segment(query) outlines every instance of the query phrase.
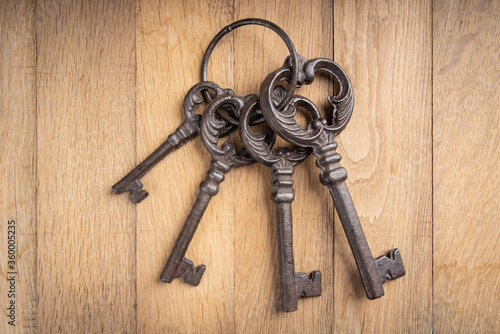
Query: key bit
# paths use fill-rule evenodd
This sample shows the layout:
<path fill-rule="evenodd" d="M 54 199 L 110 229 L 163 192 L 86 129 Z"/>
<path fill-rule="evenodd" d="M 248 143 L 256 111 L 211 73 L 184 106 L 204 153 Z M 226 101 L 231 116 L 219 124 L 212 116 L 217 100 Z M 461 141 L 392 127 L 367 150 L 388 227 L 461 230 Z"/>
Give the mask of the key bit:
<path fill-rule="evenodd" d="M 186 253 L 189 245 L 192 240 L 203 215 L 212 197 L 218 193 L 220 183 L 224 181 L 224 176 L 231 168 L 228 164 L 212 159 L 211 167 L 207 173 L 206 177 L 200 185 L 200 191 L 179 235 L 176 240 L 174 246 L 161 275 L 160 280 L 167 283 L 171 283 L 175 277 L 183 277 L 185 282 L 192 284 L 190 278 L 191 274 L 196 272 L 192 261 L 184 257 Z M 206 266 L 201 264 L 198 268 L 202 269 L 198 281 L 198 285 Z M 186 268 L 186 263 L 191 264 Z"/>
<path fill-rule="evenodd" d="M 375 261 L 383 284 L 388 280 L 394 280 L 405 275 L 405 270 L 401 255 L 399 250 L 396 248 L 390 251 L 387 256 L 379 256 Z"/>
<path fill-rule="evenodd" d="M 312 297 L 321 296 L 322 291 L 321 287 L 322 283 L 322 279 L 321 272 L 315 269 L 309 276 L 305 273 L 301 272 L 297 272 L 295 277 L 296 281 L 297 297 Z"/>
<path fill-rule="evenodd" d="M 184 257 L 181 261 L 178 267 L 178 271 L 175 273 L 175 277 L 182 277 L 184 282 L 188 283 L 194 286 L 198 286 L 207 266 L 202 264 L 195 268 L 192 261 Z"/>
<path fill-rule="evenodd" d="M 131 183 L 121 188 L 119 187 L 113 188 L 114 192 L 118 194 L 122 193 L 126 191 L 130 192 L 130 196 L 135 203 L 139 203 L 149 195 L 147 191 L 143 189 L 143 186 L 142 181 L 141 183 L 139 179 L 134 179 Z"/>

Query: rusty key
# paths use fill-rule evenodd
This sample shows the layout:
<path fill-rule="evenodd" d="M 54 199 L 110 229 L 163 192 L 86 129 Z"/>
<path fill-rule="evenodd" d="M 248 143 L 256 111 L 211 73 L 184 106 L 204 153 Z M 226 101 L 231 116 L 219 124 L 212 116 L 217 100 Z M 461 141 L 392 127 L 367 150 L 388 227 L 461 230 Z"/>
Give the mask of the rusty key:
<path fill-rule="evenodd" d="M 143 189 L 143 185 L 139 180 L 156 165 L 160 161 L 175 150 L 183 146 L 185 143 L 199 135 L 201 116 L 195 113 L 196 109 L 203 103 L 201 93 L 206 90 L 209 90 L 217 96 L 222 94 L 231 92 L 231 90 L 220 88 L 216 83 L 205 81 L 197 84 L 192 87 L 186 95 L 183 104 L 185 118 L 181 125 L 174 132 L 168 136 L 167 140 L 163 143 L 142 162 L 111 188 L 117 195 L 128 191 L 133 201 L 139 203 L 148 196 L 148 192 Z M 224 128 L 220 131 L 222 136 L 236 129 L 236 124 L 232 124 L 226 123 Z"/>
<path fill-rule="evenodd" d="M 198 285 L 206 267 L 202 265 L 195 268 L 192 261 L 184 256 L 202 217 L 212 197 L 219 193 L 219 185 L 224 179 L 225 174 L 235 167 L 248 165 L 256 163 L 245 150 L 240 151 L 231 141 L 226 141 L 219 146 L 218 142 L 220 131 L 224 129 L 226 123 L 220 118 L 215 117 L 216 110 L 221 106 L 231 106 L 238 115 L 247 100 L 256 96 L 254 95 L 245 98 L 229 93 L 217 97 L 210 102 L 204 110 L 201 122 L 201 134 L 202 140 L 211 155 L 211 166 L 204 180 L 200 185 L 200 191 L 194 204 L 177 239 L 159 280 L 170 284 L 175 277 L 182 277 L 185 282 L 195 286 Z M 267 136 L 266 140 L 270 145 L 275 137 Z"/>
<path fill-rule="evenodd" d="M 299 76 L 299 84 L 310 84 L 314 81 L 315 72 L 319 70 L 327 72 L 335 78 L 339 84 L 340 90 L 336 96 L 329 97 L 328 101 L 333 108 L 331 123 L 306 109 L 311 115 L 311 121 L 306 129 L 297 124 L 293 117 L 296 106 L 290 104 L 282 110 L 278 109 L 272 100 L 273 88 L 279 82 L 289 80 L 291 70 L 287 63 L 281 68 L 269 75 L 262 84 L 260 94 L 260 107 L 267 122 L 273 131 L 291 143 L 300 146 L 311 147 L 317 158 L 317 166 L 321 169 L 320 178 L 321 183 L 329 188 L 332 197 L 354 257 L 363 282 L 366 294 L 369 299 L 379 298 L 384 295 L 383 282 L 403 276 L 405 271 L 399 251 L 394 248 L 390 253 L 390 257 L 383 256 L 375 260 L 370 250 L 353 203 L 345 183 L 347 172 L 339 163 L 341 157 L 336 151 L 337 145 L 334 139 L 345 127 L 350 119 L 353 109 L 353 94 L 350 82 L 344 71 L 335 63 L 327 59 L 316 59 L 308 60 L 300 56 L 301 72 Z"/>
<path fill-rule="evenodd" d="M 250 102 L 246 104 L 242 111 L 239 124 L 239 132 L 246 149 L 256 161 L 270 167 L 272 172 L 272 183 L 273 187 L 272 198 L 276 208 L 278 235 L 278 245 L 280 276 L 280 282 L 282 306 L 285 312 L 297 311 L 298 305 L 298 298 L 303 297 L 321 296 L 321 274 L 320 270 L 315 270 L 309 275 L 302 272 L 295 272 L 293 250 L 292 203 L 294 199 L 293 178 L 294 167 L 310 155 L 312 149 L 297 147 L 292 151 L 285 147 L 279 147 L 272 150 L 265 141 L 266 133 L 261 131 L 253 132 L 250 128 L 250 116 L 258 107 L 258 97 Z M 306 99 L 295 94 L 289 102 L 304 108 L 313 107 L 311 112 L 319 114 L 315 106 Z"/>

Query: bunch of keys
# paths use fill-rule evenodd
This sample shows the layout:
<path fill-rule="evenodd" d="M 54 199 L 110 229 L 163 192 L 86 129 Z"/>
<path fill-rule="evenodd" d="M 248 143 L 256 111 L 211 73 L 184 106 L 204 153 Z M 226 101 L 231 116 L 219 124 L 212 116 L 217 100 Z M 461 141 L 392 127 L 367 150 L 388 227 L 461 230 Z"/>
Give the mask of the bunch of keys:
<path fill-rule="evenodd" d="M 293 251 L 292 203 L 294 199 L 293 180 L 294 168 L 312 153 L 317 159 L 316 163 L 320 170 L 320 180 L 329 190 L 354 257 L 368 299 L 375 299 L 384 295 L 383 283 L 403 276 L 405 271 L 400 252 L 395 247 L 387 256 L 373 257 L 345 182 L 347 171 L 339 164 L 341 157 L 336 151 L 337 146 L 335 139 L 349 122 L 353 109 L 353 93 L 351 84 L 345 72 L 333 61 L 321 58 L 308 60 L 297 54 L 294 45 L 283 30 L 271 22 L 260 19 L 244 19 L 228 25 L 215 36 L 208 47 L 202 62 L 202 81 L 191 88 L 186 95 L 183 106 L 186 118 L 179 128 L 159 147 L 132 171 L 111 188 L 118 194 L 129 192 L 133 201 L 138 203 L 148 196 L 140 180 L 154 165 L 188 141 L 200 135 L 205 146 L 211 155 L 211 166 L 200 186 L 200 191 L 169 256 L 159 279 L 169 284 L 176 278 L 182 278 L 185 282 L 195 286 L 199 285 L 206 268 L 203 264 L 196 266 L 185 256 L 191 241 L 211 198 L 219 193 L 219 186 L 227 172 L 236 167 L 249 165 L 258 162 L 271 168 L 273 192 L 271 196 L 276 208 L 281 296 L 283 311 L 290 312 L 297 310 L 299 297 L 321 296 L 321 271 L 315 270 L 308 274 L 295 271 Z M 238 96 L 230 89 L 222 89 L 216 84 L 206 80 L 206 71 L 211 52 L 222 37 L 237 28 L 245 25 L 260 25 L 272 29 L 283 39 L 290 53 L 282 67 L 268 75 L 261 85 L 259 95 Z M 336 95 L 327 97 L 329 104 L 333 109 L 330 119 L 323 118 L 317 107 L 306 97 L 294 95 L 295 89 L 312 83 L 317 72 L 324 72 L 332 76 L 340 88 Z M 298 107 L 310 115 L 310 123 L 303 129 L 294 119 Z M 244 145 L 240 150 L 229 138 L 219 145 L 221 139 L 237 129 Z M 276 135 L 294 145 L 294 149 L 274 146 Z M 267 125 L 255 133 L 250 126 L 266 123 Z M 194 112 L 206 101 L 206 105 L 201 115 Z"/>

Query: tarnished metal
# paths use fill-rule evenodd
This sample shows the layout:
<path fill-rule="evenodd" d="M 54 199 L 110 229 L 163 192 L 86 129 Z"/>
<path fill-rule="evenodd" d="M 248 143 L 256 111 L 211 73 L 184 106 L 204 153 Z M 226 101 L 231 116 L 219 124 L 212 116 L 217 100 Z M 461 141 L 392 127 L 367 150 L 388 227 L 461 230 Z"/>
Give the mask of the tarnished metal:
<path fill-rule="evenodd" d="M 234 167 L 248 165 L 257 161 L 271 168 L 273 189 L 272 199 L 276 206 L 281 294 L 283 310 L 288 312 L 297 310 L 299 297 L 321 296 L 321 273 L 317 269 L 309 275 L 302 272 L 296 272 L 293 254 L 293 233 L 291 205 L 294 199 L 293 178 L 294 168 L 312 152 L 318 158 L 316 163 L 320 170 L 320 182 L 329 189 L 360 273 L 367 297 L 373 299 L 381 297 L 384 293 L 382 283 L 405 275 L 405 271 L 401 255 L 398 249 L 391 250 L 388 255 L 374 259 L 370 250 L 353 203 L 345 183 L 347 172 L 339 163 L 341 158 L 337 151 L 336 136 L 343 130 L 349 121 L 353 110 L 353 94 L 351 85 L 345 72 L 333 61 L 321 58 L 309 60 L 297 54 L 292 42 L 283 30 L 273 23 L 262 19 L 249 18 L 235 22 L 223 28 L 210 42 L 203 59 L 201 69 L 202 82 L 192 87 L 186 95 L 183 106 L 185 119 L 179 128 L 159 147 L 138 166 L 111 188 L 118 194 L 129 191 L 133 201 L 138 203 L 149 195 L 139 180 L 155 165 L 166 156 L 199 134 L 211 155 L 211 165 L 204 180 L 200 185 L 200 191 L 179 235 L 160 277 L 163 282 L 171 283 L 175 277 L 182 277 L 184 282 L 197 286 L 206 268 L 203 264 L 196 267 L 193 262 L 185 257 L 189 245 L 211 198 L 217 194 L 225 175 Z M 283 39 L 290 53 L 283 67 L 267 76 L 260 88 L 260 97 L 249 95 L 243 98 L 234 94 L 233 90 L 220 88 L 216 83 L 206 81 L 209 58 L 216 45 L 226 34 L 244 25 L 261 25 L 274 31 Z M 304 84 L 311 84 L 317 71 L 331 74 L 340 87 L 337 95 L 328 97 L 328 101 L 334 110 L 329 119 L 323 118 L 316 107 L 310 100 L 294 94 L 295 89 Z M 217 140 L 238 128 L 246 149 L 240 150 L 228 140 L 219 145 Z M 310 114 L 311 121 L 305 129 L 299 126 L 294 119 L 298 107 Z M 293 150 L 281 147 L 271 150 L 275 137 L 274 132 L 297 147 Z M 266 121 L 270 126 L 254 133 L 249 126 Z M 202 115 L 194 113 L 204 100 L 208 103 Z M 279 85 L 286 81 L 288 89 Z"/>
<path fill-rule="evenodd" d="M 253 132 L 250 127 L 250 115 L 258 109 L 258 97 L 250 102 L 246 104 L 242 111 L 239 124 L 239 132 L 246 149 L 256 161 L 270 167 L 272 174 L 272 182 L 273 188 L 272 199 L 276 207 L 280 277 L 281 296 L 283 311 L 288 312 L 296 311 L 298 307 L 298 298 L 303 297 L 321 296 L 321 272 L 317 269 L 309 275 L 302 272 L 295 272 L 295 267 L 293 253 L 293 233 L 291 205 L 294 199 L 293 178 L 294 167 L 310 155 L 311 149 L 299 147 L 292 151 L 285 147 L 279 147 L 272 150 L 265 140 L 267 134 L 262 130 L 258 132 Z M 319 113 L 313 104 L 305 98 L 294 95 L 289 103 L 297 104 L 301 103 L 305 106 L 313 106 L 319 118 Z"/>
<path fill-rule="evenodd" d="M 177 239 L 160 278 L 163 282 L 171 283 L 174 278 L 181 277 L 188 283 L 197 286 L 206 268 L 203 264 L 195 268 L 192 261 L 184 257 L 200 221 L 211 198 L 219 192 L 219 185 L 224 179 L 224 175 L 235 167 L 253 164 L 255 160 L 244 150 L 238 150 L 236 146 L 228 140 L 218 146 L 219 133 L 226 127 L 226 122 L 215 116 L 216 110 L 223 105 L 230 105 L 238 115 L 245 103 L 256 95 L 243 98 L 230 93 L 219 96 L 210 102 L 203 113 L 201 124 L 201 136 L 204 144 L 211 155 L 211 166 L 204 181 L 200 185 L 200 191 L 194 204 Z M 274 140 L 271 131 L 264 139 L 270 146 Z"/>
<path fill-rule="evenodd" d="M 130 192 L 131 197 L 134 202 L 139 203 L 148 196 L 148 192 L 143 189 L 143 185 L 139 180 L 160 161 L 173 151 L 181 147 L 190 140 L 199 135 L 200 127 L 201 115 L 195 113 L 196 109 L 204 102 L 200 94 L 203 91 L 210 90 L 216 97 L 232 91 L 230 90 L 221 88 L 216 84 L 212 82 L 202 82 L 193 86 L 186 95 L 183 104 L 185 118 L 182 124 L 177 128 L 175 132 L 168 136 L 167 140 L 162 144 L 142 162 L 112 187 L 113 191 L 117 194 L 125 192 Z M 232 123 L 226 123 L 219 133 L 223 136 L 235 130 L 237 125 L 237 121 Z"/>
<path fill-rule="evenodd" d="M 154 166 L 171 153 L 199 134 L 199 122 L 202 117 L 188 117 L 188 115 L 194 114 L 194 111 L 186 110 L 186 105 L 184 105 L 184 110 L 186 117 L 184 121 L 175 132 L 168 136 L 167 140 L 163 143 L 143 161 L 118 182 L 112 186 L 112 190 L 117 194 L 129 192 L 132 200 L 137 203 L 145 199 L 149 194 L 143 187 L 140 179 L 151 170 Z M 298 79 L 297 60 L 297 54 L 294 46 L 290 39 L 282 29 L 273 23 L 262 19 L 251 18 L 237 21 L 225 27 L 214 37 L 206 51 L 202 62 L 201 71 L 202 82 L 191 89 L 205 85 L 207 74 L 208 61 L 213 50 L 222 37 L 237 28 L 246 25 L 260 25 L 268 28 L 276 32 L 283 40 L 287 46 L 290 52 L 290 66 L 292 67 L 291 82 L 290 88 L 281 104 L 285 105 L 288 99 L 293 93 Z M 230 106 L 225 105 L 217 110 L 217 115 L 229 122 L 220 133 L 221 138 L 230 133 L 236 129 L 239 117 Z M 202 87 L 201 91 L 207 103 L 212 99 L 218 96 L 218 91 L 208 87 Z M 260 112 L 254 113 L 252 120 L 252 124 L 261 124 L 264 120 Z M 196 92 L 189 91 L 185 98 L 185 102 L 192 100 L 191 94 L 198 94 L 199 90 Z M 210 92 L 214 94 L 212 98 Z"/>
<path fill-rule="evenodd" d="M 196 230 L 200 220 L 211 198 L 217 194 L 219 184 L 224 180 L 224 174 L 234 167 L 249 164 L 255 162 L 245 151 L 239 152 L 234 145 L 228 141 L 219 146 L 218 139 L 227 122 L 232 125 L 238 123 L 241 110 L 245 103 L 256 96 L 252 95 L 243 98 L 231 93 L 219 96 L 215 95 L 214 101 L 207 89 L 201 92 L 209 104 L 204 111 L 201 125 L 202 139 L 205 145 L 212 155 L 212 168 L 207 172 L 207 176 L 200 186 L 200 192 L 180 234 L 175 243 L 174 248 L 160 277 L 162 281 L 170 283 L 176 277 L 183 277 L 186 282 L 197 286 L 205 269 L 204 265 L 195 268 L 192 262 L 184 257 L 188 246 Z M 275 31 L 282 37 L 290 51 L 290 62 L 292 68 L 297 68 L 297 55 L 293 44 L 283 30 L 269 21 L 258 19 L 244 19 L 236 22 L 222 29 L 211 42 L 204 57 L 202 64 L 202 81 L 206 81 L 206 70 L 211 53 L 220 39 L 226 34 L 240 26 L 252 24 L 262 25 Z M 253 114 L 251 124 L 258 124 L 264 121 L 260 111 Z M 292 70 L 292 80 L 298 81 L 298 70 Z M 286 95 L 294 93 L 295 85 L 291 86 L 290 90 Z M 265 141 L 270 144 L 274 137 L 266 137 Z M 219 118 L 215 117 L 215 113 Z"/>
<path fill-rule="evenodd" d="M 299 72 L 297 64 L 298 62 L 298 55 L 292 42 L 288 35 L 277 25 L 267 20 L 256 18 L 248 18 L 246 19 L 238 20 L 225 27 L 220 31 L 217 34 L 210 43 L 204 55 L 201 68 L 201 77 L 202 81 L 207 81 L 207 68 L 209 59 L 213 50 L 219 41 L 226 35 L 239 27 L 247 25 L 258 25 L 263 26 L 272 30 L 280 36 L 286 45 L 290 53 L 289 60 L 291 70 L 290 79 L 290 85 L 288 90 L 280 102 L 277 108 L 281 110 L 283 108 L 289 103 L 296 88 L 299 77 Z M 204 90 L 203 95 L 206 101 L 210 101 L 211 99 L 209 92 Z M 257 118 L 260 112 L 256 112 L 251 118 Z"/>
<path fill-rule="evenodd" d="M 300 57 L 300 68 L 299 85 L 312 83 L 317 71 L 327 72 L 334 77 L 340 86 L 339 93 L 335 96 L 328 97 L 328 102 L 333 108 L 332 118 L 328 120 L 319 116 L 316 112 L 311 112 L 314 108 L 304 108 L 311 115 L 311 121 L 305 129 L 298 125 L 294 119 L 296 105 L 292 102 L 282 111 L 278 109 L 272 99 L 274 88 L 278 83 L 284 80 L 290 80 L 291 70 L 287 65 L 268 75 L 261 86 L 260 95 L 260 106 L 263 114 L 272 130 L 289 142 L 299 146 L 311 147 L 317 158 L 317 166 L 321 169 L 320 178 L 321 183 L 329 189 L 360 273 L 367 297 L 371 299 L 379 298 L 384 295 L 382 276 L 388 279 L 394 279 L 404 275 L 405 271 L 401 258 L 382 258 L 375 261 L 370 250 L 353 203 L 345 183 L 347 176 L 346 170 L 339 163 L 342 157 L 336 152 L 337 144 L 334 139 L 345 127 L 350 119 L 353 109 L 353 94 L 350 82 L 344 71 L 334 61 L 319 58 L 310 60 Z M 396 249 L 391 254 L 400 255 Z"/>

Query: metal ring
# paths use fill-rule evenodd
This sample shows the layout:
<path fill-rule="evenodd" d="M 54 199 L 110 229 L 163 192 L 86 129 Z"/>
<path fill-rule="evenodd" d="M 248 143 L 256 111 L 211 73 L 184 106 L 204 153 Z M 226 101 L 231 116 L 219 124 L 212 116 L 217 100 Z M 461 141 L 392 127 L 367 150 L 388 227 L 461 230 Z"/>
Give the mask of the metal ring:
<path fill-rule="evenodd" d="M 270 29 L 277 33 L 285 43 L 290 52 L 292 76 L 289 89 L 284 98 L 277 107 L 279 111 L 284 108 L 290 101 L 297 86 L 299 74 L 298 65 L 298 57 L 294 46 L 291 40 L 285 32 L 277 25 L 267 20 L 255 18 L 249 18 L 233 22 L 233 23 L 225 27 L 213 38 L 208 47 L 203 58 L 201 69 L 201 77 L 202 81 L 207 81 L 207 68 L 209 59 L 213 50 L 218 42 L 227 34 L 239 27 L 246 25 L 260 25 Z M 208 103 L 212 100 L 207 90 L 202 92 L 203 96 Z"/>

